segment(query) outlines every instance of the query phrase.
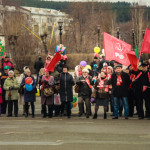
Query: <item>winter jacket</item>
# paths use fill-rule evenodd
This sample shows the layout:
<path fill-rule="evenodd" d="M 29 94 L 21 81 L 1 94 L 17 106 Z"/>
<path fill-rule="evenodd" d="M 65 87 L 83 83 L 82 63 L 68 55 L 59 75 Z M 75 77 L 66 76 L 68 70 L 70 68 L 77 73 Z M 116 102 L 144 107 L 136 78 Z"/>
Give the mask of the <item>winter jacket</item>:
<path fill-rule="evenodd" d="M 18 94 L 19 84 L 18 80 L 14 77 L 12 78 L 7 78 L 4 83 L 4 87 L 3 87 L 5 91 L 6 89 L 5 100 L 18 100 Z M 14 86 L 12 87 L 15 87 L 11 90 L 9 90 L 10 87 Z"/>
<path fill-rule="evenodd" d="M 36 70 L 36 72 L 39 72 L 42 67 L 43 69 L 44 65 L 44 64 L 42 60 L 39 60 L 35 62 L 34 67 Z"/>
<path fill-rule="evenodd" d="M 122 71 L 121 74 L 122 82 L 120 86 L 117 86 L 117 77 L 116 73 L 113 73 L 111 79 L 109 80 L 109 84 L 112 84 L 112 93 L 114 97 L 127 97 L 128 95 L 129 86 L 131 82 L 130 83 L 130 78 L 128 74 Z"/>
<path fill-rule="evenodd" d="M 82 74 L 80 77 L 78 77 L 76 84 L 80 86 L 80 88 L 79 92 L 78 97 L 90 98 L 92 93 L 92 90 L 91 89 L 85 81 L 84 83 L 80 80 L 85 80 L 85 79 Z M 90 81 L 91 86 L 92 84 L 92 77 L 90 76 L 88 78 Z"/>
<path fill-rule="evenodd" d="M 72 88 L 74 84 L 74 81 L 72 75 L 68 73 L 61 73 L 60 76 L 60 97 L 62 102 L 68 102 L 68 101 L 72 102 L 73 100 L 73 88 Z"/>
<path fill-rule="evenodd" d="M 28 90 L 24 89 L 24 101 L 27 102 L 35 102 L 36 100 L 36 94 L 35 96 L 36 90 L 36 85 L 35 80 L 33 76 L 29 76 L 33 79 L 32 87 L 33 85 L 33 90 L 31 91 L 26 91 Z M 21 83 L 20 86 L 22 89 L 25 85 L 25 80 L 27 77 L 27 75 L 25 78 L 24 77 Z"/>

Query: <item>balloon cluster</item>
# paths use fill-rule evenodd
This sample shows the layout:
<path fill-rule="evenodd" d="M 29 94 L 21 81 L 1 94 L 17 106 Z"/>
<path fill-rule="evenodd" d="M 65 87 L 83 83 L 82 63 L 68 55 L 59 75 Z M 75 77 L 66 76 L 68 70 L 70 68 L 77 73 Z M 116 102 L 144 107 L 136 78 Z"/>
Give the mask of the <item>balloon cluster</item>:
<path fill-rule="evenodd" d="M 65 47 L 63 46 L 65 45 L 60 44 L 56 46 L 56 50 L 55 53 L 58 52 L 64 55 L 65 55 L 65 52 L 67 48 Z"/>
<path fill-rule="evenodd" d="M 25 80 L 25 89 L 30 92 L 31 91 L 33 90 L 33 85 L 32 87 L 33 81 L 34 80 L 30 77 L 27 77 Z"/>
<path fill-rule="evenodd" d="M 91 66 L 86 64 L 88 63 L 87 62 L 83 60 L 83 61 L 80 62 L 80 66 L 82 66 L 86 69 L 91 70 Z"/>
<path fill-rule="evenodd" d="M 71 109 L 76 107 L 77 105 L 77 99 L 74 95 L 73 98 L 73 102 L 70 102 L 70 107 Z M 67 105 L 65 107 L 67 110 Z"/>

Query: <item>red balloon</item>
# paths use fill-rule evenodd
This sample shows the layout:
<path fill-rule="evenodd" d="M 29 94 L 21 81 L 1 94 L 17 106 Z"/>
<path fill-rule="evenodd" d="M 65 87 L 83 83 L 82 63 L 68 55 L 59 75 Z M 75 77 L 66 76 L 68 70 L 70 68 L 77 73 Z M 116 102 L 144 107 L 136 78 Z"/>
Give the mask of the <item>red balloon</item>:
<path fill-rule="evenodd" d="M 33 79 L 31 77 L 27 77 L 25 80 L 25 84 L 32 84 L 33 83 Z"/>

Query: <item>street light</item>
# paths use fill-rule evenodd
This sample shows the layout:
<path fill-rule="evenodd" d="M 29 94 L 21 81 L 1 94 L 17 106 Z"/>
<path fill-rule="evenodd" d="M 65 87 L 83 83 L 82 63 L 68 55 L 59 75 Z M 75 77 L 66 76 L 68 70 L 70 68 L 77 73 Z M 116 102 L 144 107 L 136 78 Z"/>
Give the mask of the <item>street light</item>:
<path fill-rule="evenodd" d="M 61 20 L 58 22 L 59 28 L 60 34 L 59 32 L 60 38 L 60 44 L 62 44 L 62 32 L 63 28 L 62 30 L 63 22 Z"/>
<path fill-rule="evenodd" d="M 117 37 L 119 40 L 120 36 L 120 29 L 121 28 L 117 27 Z"/>
<path fill-rule="evenodd" d="M 135 48 L 135 33 L 133 28 L 132 30 L 132 41 L 133 51 Z"/>
<path fill-rule="evenodd" d="M 98 47 L 100 47 L 100 26 L 97 26 L 98 39 Z"/>
<path fill-rule="evenodd" d="M 47 33 L 43 33 L 45 34 L 41 35 L 41 39 L 45 50 L 45 54 L 49 53 L 48 52 L 46 43 Z"/>

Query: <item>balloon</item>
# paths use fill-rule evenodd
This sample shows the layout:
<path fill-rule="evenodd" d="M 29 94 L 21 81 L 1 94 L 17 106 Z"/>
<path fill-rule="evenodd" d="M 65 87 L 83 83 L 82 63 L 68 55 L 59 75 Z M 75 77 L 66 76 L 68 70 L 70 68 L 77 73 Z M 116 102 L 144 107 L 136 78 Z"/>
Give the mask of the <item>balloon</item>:
<path fill-rule="evenodd" d="M 98 57 L 98 53 L 94 53 L 94 57 Z"/>
<path fill-rule="evenodd" d="M 33 83 L 33 79 L 31 77 L 27 77 L 25 80 L 25 84 L 32 84 Z"/>
<path fill-rule="evenodd" d="M 73 97 L 73 102 L 74 104 L 77 100 L 77 99 L 74 95 Z"/>
<path fill-rule="evenodd" d="M 95 100 L 95 98 L 91 98 L 91 102 L 94 102 Z"/>
<path fill-rule="evenodd" d="M 67 48 L 63 46 L 65 45 L 60 44 L 56 46 L 56 50 L 55 53 L 58 52 L 65 54 L 66 49 Z"/>
<path fill-rule="evenodd" d="M 81 66 L 86 67 L 87 63 L 86 61 L 81 61 L 80 64 Z"/>
<path fill-rule="evenodd" d="M 87 69 L 91 70 L 91 66 L 90 65 L 86 65 L 85 69 Z"/>
<path fill-rule="evenodd" d="M 93 64 L 95 65 L 92 67 L 97 68 L 97 64 Z"/>
<path fill-rule="evenodd" d="M 30 84 L 25 84 L 25 89 L 30 92 L 31 91 L 33 90 L 33 86 Z"/>
<path fill-rule="evenodd" d="M 95 53 L 99 53 L 100 52 L 100 48 L 99 47 L 95 47 L 94 50 Z"/>
<path fill-rule="evenodd" d="M 40 96 L 40 90 L 38 88 L 37 91 L 36 96 Z"/>
<path fill-rule="evenodd" d="M 77 102 L 73 103 L 73 107 L 74 109 L 77 105 Z"/>

